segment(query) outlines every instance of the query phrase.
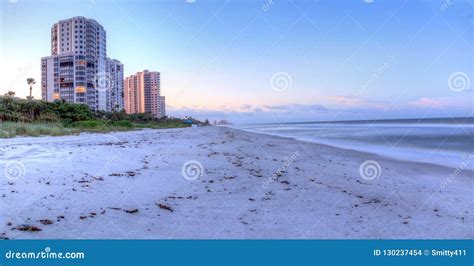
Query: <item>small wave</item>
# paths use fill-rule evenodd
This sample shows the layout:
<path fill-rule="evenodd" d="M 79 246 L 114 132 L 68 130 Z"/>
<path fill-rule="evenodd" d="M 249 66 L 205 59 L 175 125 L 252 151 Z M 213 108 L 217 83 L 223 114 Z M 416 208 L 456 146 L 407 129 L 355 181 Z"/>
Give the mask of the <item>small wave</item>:
<path fill-rule="evenodd" d="M 352 123 L 310 124 L 305 123 L 299 124 L 272 124 L 253 126 L 235 126 L 237 128 L 253 132 L 292 138 L 299 140 L 323 144 L 345 149 L 349 149 L 377 154 L 397 159 L 436 164 L 456 168 L 470 156 L 474 156 L 474 127 L 470 124 L 418 124 L 410 123 L 404 124 L 398 123 L 370 123 L 356 124 Z M 465 168 L 474 170 L 474 162 L 470 162 Z"/>

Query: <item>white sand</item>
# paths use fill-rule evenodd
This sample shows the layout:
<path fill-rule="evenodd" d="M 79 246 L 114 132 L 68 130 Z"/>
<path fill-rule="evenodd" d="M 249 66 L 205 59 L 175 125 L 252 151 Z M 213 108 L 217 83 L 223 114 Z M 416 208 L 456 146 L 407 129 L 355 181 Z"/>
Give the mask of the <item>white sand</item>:
<path fill-rule="evenodd" d="M 456 170 L 433 165 L 398 161 L 383 157 L 288 139 L 268 136 L 220 127 L 141 131 L 107 134 L 83 134 L 79 136 L 0 139 L 0 171 L 6 162 L 19 161 L 25 165 L 25 175 L 17 181 L 1 178 L 1 212 L 0 231 L 4 238 L 104 239 L 167 238 L 243 238 L 247 239 L 274 238 L 430 238 L 474 238 L 473 171 L 463 170 L 443 189 L 440 185 Z M 376 160 L 382 167 L 381 176 L 371 181 L 360 178 L 359 165 L 366 160 Z M 182 177 L 182 165 L 189 160 L 199 161 L 204 167 L 204 175 L 193 182 Z M 24 232 L 13 228 L 23 224 L 38 226 L 41 232 Z M 275 182 L 267 182 L 276 171 L 287 168 Z M 39 220 L 52 220 L 52 224 L 44 225 Z M 173 212 L 159 207 L 158 203 L 171 208 Z"/>

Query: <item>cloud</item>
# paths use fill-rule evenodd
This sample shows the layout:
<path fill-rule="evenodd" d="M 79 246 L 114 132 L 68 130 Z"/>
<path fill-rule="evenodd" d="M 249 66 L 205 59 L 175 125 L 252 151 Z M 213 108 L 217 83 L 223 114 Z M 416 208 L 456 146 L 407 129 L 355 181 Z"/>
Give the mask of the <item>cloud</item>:
<path fill-rule="evenodd" d="M 409 106 L 410 105 L 414 107 L 422 107 L 437 108 L 441 108 L 445 105 L 444 104 L 441 100 L 437 99 L 429 98 L 421 98 L 417 100 L 409 102 Z"/>
<path fill-rule="evenodd" d="M 289 104 L 285 105 L 263 105 L 262 108 L 268 111 L 283 112 L 322 112 L 327 111 L 327 108 L 322 105 L 316 104 L 309 105 L 295 104 Z"/>
<path fill-rule="evenodd" d="M 473 107 L 471 98 L 460 95 L 459 96 L 448 98 L 422 98 L 404 103 L 390 104 L 388 102 L 374 101 L 353 97 L 338 96 L 332 97 L 327 106 L 319 104 L 293 104 L 259 105 L 244 104 L 237 106 L 222 106 L 212 109 L 204 107 L 193 107 L 179 108 L 168 106 L 167 112 L 169 116 L 179 117 L 190 116 L 200 119 L 218 120 L 225 119 L 235 124 L 258 123 L 274 123 L 295 122 L 318 121 L 359 120 L 430 117 L 465 116 L 472 116 Z"/>
<path fill-rule="evenodd" d="M 241 105 L 241 109 L 246 110 L 251 110 L 253 106 L 248 104 L 243 104 L 245 105 Z"/>
<path fill-rule="evenodd" d="M 206 119 L 214 120 L 227 119 L 232 121 L 247 122 L 255 122 L 272 120 L 283 121 L 287 121 L 299 117 L 303 117 L 306 119 L 312 119 L 311 116 L 324 113 L 328 111 L 327 107 L 317 104 L 306 105 L 298 104 L 274 105 L 267 105 L 257 106 L 248 104 L 244 104 L 236 107 L 228 106 L 221 106 L 215 109 L 201 108 L 179 108 L 171 106 L 167 106 L 167 112 L 169 116 L 179 117 L 190 116 L 200 119 Z"/>
<path fill-rule="evenodd" d="M 333 97 L 329 97 L 329 100 L 338 106 L 344 108 L 366 108 L 383 109 L 387 109 L 389 105 L 388 103 L 380 101 L 369 100 L 358 97 L 350 96 L 331 96 Z"/>
<path fill-rule="evenodd" d="M 409 102 L 408 105 L 410 107 L 420 108 L 443 109 L 473 109 L 473 103 L 472 96 L 468 95 L 468 97 L 463 96 L 459 95 L 461 96 L 453 97 L 433 98 L 425 97 Z"/>

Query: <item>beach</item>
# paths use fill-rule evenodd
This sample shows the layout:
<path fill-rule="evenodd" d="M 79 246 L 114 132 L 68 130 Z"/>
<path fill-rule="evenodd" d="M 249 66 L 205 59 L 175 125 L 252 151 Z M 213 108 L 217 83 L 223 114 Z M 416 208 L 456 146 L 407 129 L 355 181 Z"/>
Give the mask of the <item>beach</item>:
<path fill-rule="evenodd" d="M 0 140 L 1 168 L 19 168 L 2 172 L 0 196 L 2 195 L 0 230 L 1 237 L 11 239 L 420 239 L 472 239 L 474 235 L 473 171 L 463 167 L 473 161 L 460 162 L 458 168 L 418 162 L 398 160 L 383 156 L 282 137 L 265 135 L 231 128 L 210 127 L 158 130 L 147 129 L 138 131 L 53 137 L 22 137 Z M 364 176 L 360 166 L 373 161 L 378 168 L 375 176 Z"/>

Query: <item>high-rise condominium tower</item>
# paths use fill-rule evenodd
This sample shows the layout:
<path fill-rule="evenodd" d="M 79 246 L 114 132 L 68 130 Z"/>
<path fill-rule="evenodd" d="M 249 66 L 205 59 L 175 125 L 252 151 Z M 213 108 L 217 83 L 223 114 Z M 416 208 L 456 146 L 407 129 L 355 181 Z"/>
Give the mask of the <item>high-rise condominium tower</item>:
<path fill-rule="evenodd" d="M 110 82 L 109 84 L 105 84 L 109 89 L 106 98 L 106 109 L 112 111 L 119 111 L 124 110 L 124 85 L 123 80 L 124 78 L 123 65 L 120 61 L 113 59 L 107 58 L 106 65 L 106 71 L 107 75 L 106 80 Z"/>
<path fill-rule="evenodd" d="M 42 72 L 42 100 L 53 101 L 61 98 L 69 102 L 86 104 L 93 110 L 99 110 L 114 111 L 117 106 L 123 108 L 123 66 L 119 61 L 107 58 L 106 51 L 106 33 L 104 29 L 97 21 L 83 17 L 75 17 L 55 23 L 51 29 L 51 56 L 42 58 L 41 68 Z"/>
<path fill-rule="evenodd" d="M 139 72 L 124 79 L 124 89 L 125 111 L 130 114 L 137 113 L 150 113 L 159 118 L 166 116 L 165 107 L 165 98 L 161 96 L 161 91 L 160 72 L 151 72 L 145 69 L 143 72 Z"/>

